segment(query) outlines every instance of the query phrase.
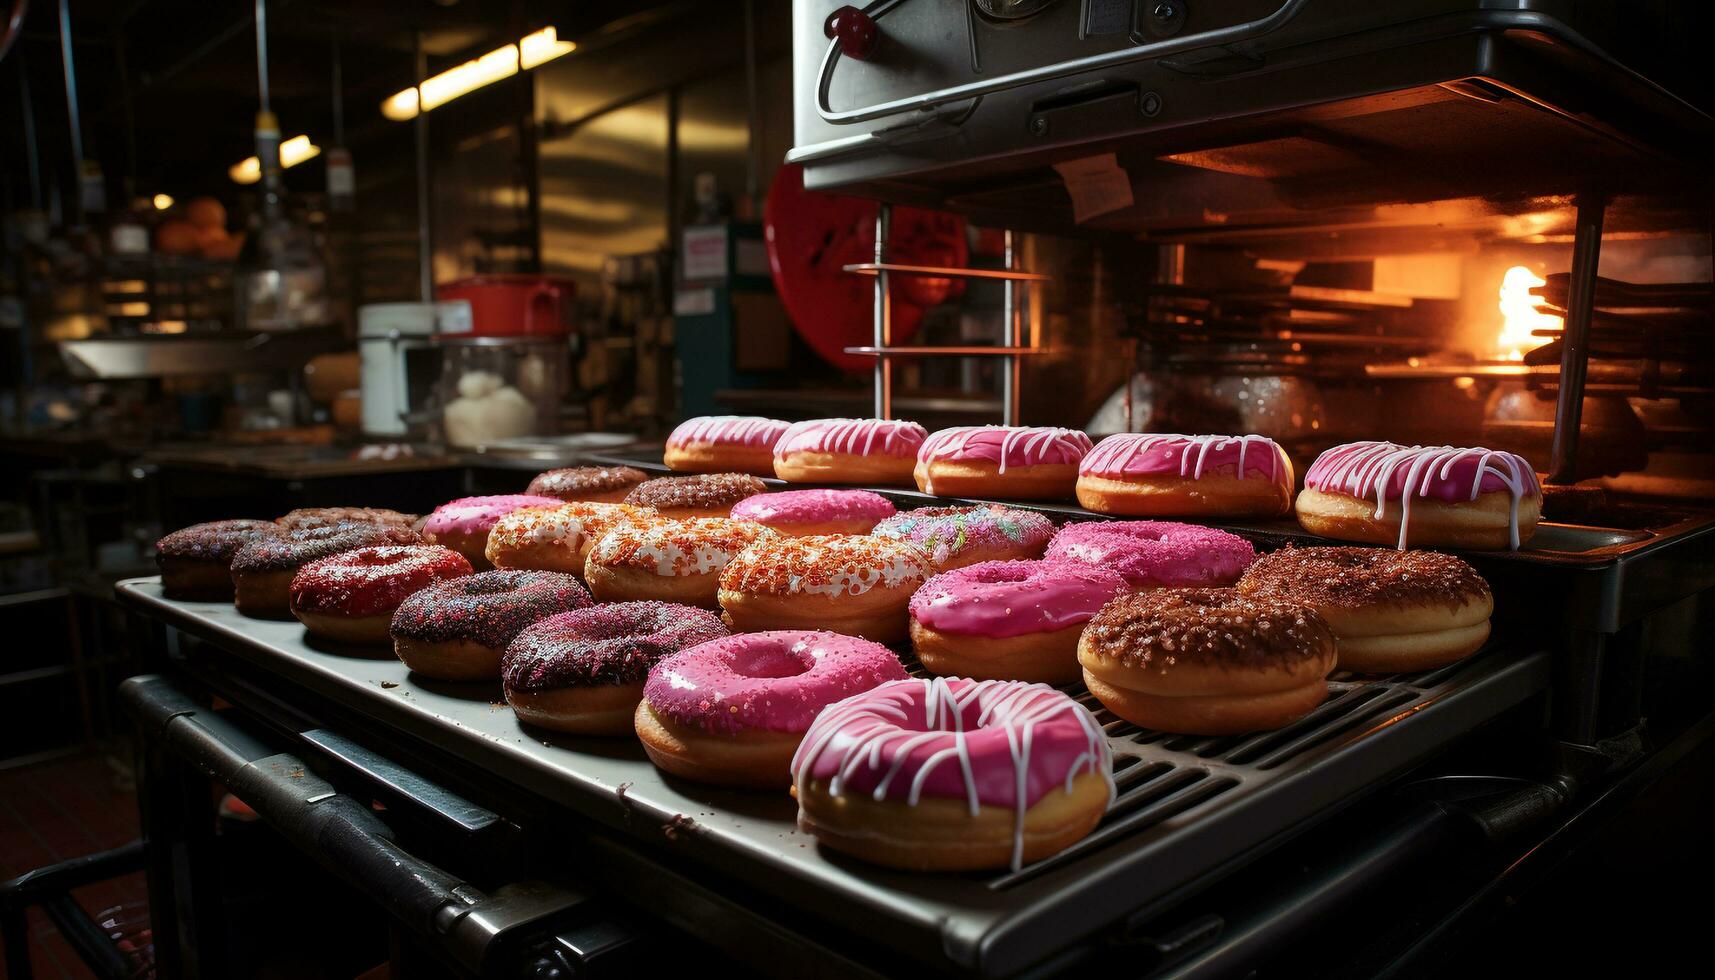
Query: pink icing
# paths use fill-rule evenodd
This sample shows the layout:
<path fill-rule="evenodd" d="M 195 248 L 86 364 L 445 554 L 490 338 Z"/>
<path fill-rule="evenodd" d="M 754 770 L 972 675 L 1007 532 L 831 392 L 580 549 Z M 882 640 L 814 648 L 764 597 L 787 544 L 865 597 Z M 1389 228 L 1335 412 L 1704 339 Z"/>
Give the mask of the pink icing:
<path fill-rule="evenodd" d="M 550 508 L 564 506 L 564 501 L 551 497 L 523 494 L 466 497 L 454 500 L 440 506 L 425 520 L 423 531 L 426 535 L 453 534 L 474 534 L 490 530 L 500 518 L 516 510 L 532 508 Z"/>
<path fill-rule="evenodd" d="M 651 708 L 674 721 L 729 735 L 746 729 L 779 732 L 803 732 L 825 706 L 882 683 L 908 676 L 895 655 L 880 643 L 830 632 L 774 631 L 730 636 L 690 647 L 662 661 L 651 671 L 643 693 Z"/>
<path fill-rule="evenodd" d="M 745 499 L 734 505 L 730 513 L 732 519 L 751 520 L 766 524 L 811 524 L 829 521 L 879 521 L 896 513 L 894 505 L 885 498 L 872 492 L 859 490 L 807 489 L 759 494 Z"/>
<path fill-rule="evenodd" d="M 998 638 L 1054 631 L 1090 620 L 1108 600 L 1128 587 L 1124 577 L 1107 569 L 1070 562 L 1017 560 L 984 562 L 932 576 L 910 599 L 910 613 L 918 623 L 940 632 Z"/>
<path fill-rule="evenodd" d="M 1476 500 L 1481 493 L 1504 492 L 1511 496 L 1509 527 L 1512 550 L 1519 548 L 1518 507 L 1522 497 L 1539 497 L 1542 491 L 1533 467 L 1521 457 L 1511 453 L 1480 448 L 1405 446 L 1368 440 L 1334 447 L 1321 454 L 1304 475 L 1307 488 L 1376 500 L 1378 521 L 1386 515 L 1388 501 L 1402 501 L 1402 516 L 1398 548 L 1406 548 L 1412 497 L 1433 498 L 1446 503 Z"/>
<path fill-rule="evenodd" d="M 1291 463 L 1282 448 L 1272 440 L 1260 435 L 1233 436 L 1127 433 L 1106 437 L 1085 457 L 1079 474 L 1109 479 L 1122 479 L 1129 476 L 1177 476 L 1200 480 L 1205 474 L 1230 469 L 1242 480 L 1253 474 L 1290 490 L 1294 483 Z"/>
<path fill-rule="evenodd" d="M 1015 810 L 1013 868 L 1022 863 L 1024 812 L 1054 789 L 1069 789 L 1079 774 L 1097 773 L 1107 782 L 1109 806 L 1114 798 L 1111 750 L 1094 716 L 1066 695 L 1043 684 L 938 678 L 889 682 L 828 707 L 816 718 L 794 756 L 791 769 L 801 799 L 810 780 L 825 781 L 830 795 L 861 793 L 914 805 L 923 797 L 965 800 L 973 817 L 982 805 L 1011 807 Z"/>
<path fill-rule="evenodd" d="M 1231 585 L 1257 557 L 1252 543 L 1226 531 L 1195 525 L 1161 521 L 1096 521 L 1065 525 L 1049 543 L 1044 557 L 1081 562 L 1114 570 L 1135 587 L 1172 587 Z"/>
<path fill-rule="evenodd" d="M 789 426 L 786 422 L 767 418 L 751 416 L 705 416 L 688 419 L 675 428 L 666 441 L 666 447 L 677 448 L 695 444 L 711 444 L 736 445 L 753 448 L 772 448 Z"/>
<path fill-rule="evenodd" d="M 819 419 L 792 423 L 774 446 L 776 460 L 791 452 L 813 452 L 868 456 L 914 457 L 928 433 L 919 423 L 899 420 L 865 419 Z"/>
<path fill-rule="evenodd" d="M 1004 473 L 1009 466 L 1078 464 L 1093 447 L 1090 438 L 1079 430 L 1047 427 L 964 426 L 935 431 L 922 443 L 917 456 L 919 464 L 935 460 L 977 460 L 998 463 L 998 472 Z"/>

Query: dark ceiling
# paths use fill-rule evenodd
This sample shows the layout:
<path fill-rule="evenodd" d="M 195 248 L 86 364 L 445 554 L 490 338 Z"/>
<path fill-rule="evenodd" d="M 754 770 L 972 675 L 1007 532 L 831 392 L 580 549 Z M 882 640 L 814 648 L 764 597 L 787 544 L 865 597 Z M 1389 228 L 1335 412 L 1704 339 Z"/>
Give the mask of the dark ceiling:
<path fill-rule="evenodd" d="M 253 2 L 239 0 L 69 0 L 86 156 L 99 161 L 114 193 L 232 194 L 226 167 L 253 153 L 252 124 L 258 105 Z M 414 82 L 414 39 L 420 29 L 431 74 L 548 24 L 557 27 L 562 38 L 583 39 L 660 3 L 589 0 L 573 2 L 485 2 L 481 0 L 365 0 L 345 4 L 319 0 L 268 0 L 269 52 L 273 104 L 285 137 L 307 132 L 322 147 L 335 145 L 334 70 L 336 49 L 342 69 L 345 142 L 362 161 L 365 143 L 398 139 L 404 127 L 379 115 L 383 98 Z M 44 186 L 64 186 L 73 172 L 60 45 L 58 4 L 53 0 L 29 0 L 21 38 L 0 64 L 0 202 L 11 208 L 27 204 L 29 191 L 24 87 L 26 80 Z M 0 0 L 1 14 L 18 0 Z"/>

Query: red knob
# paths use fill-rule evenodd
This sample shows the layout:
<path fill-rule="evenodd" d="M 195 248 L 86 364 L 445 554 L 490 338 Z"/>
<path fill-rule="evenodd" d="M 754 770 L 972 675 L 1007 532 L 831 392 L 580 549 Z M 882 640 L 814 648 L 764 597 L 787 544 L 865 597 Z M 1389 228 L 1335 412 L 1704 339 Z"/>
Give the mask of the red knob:
<path fill-rule="evenodd" d="M 837 9 L 830 14 L 824 24 L 824 34 L 831 39 L 836 39 L 844 56 L 864 61 L 872 54 L 880 38 L 879 28 L 873 18 L 856 7 L 848 5 Z"/>

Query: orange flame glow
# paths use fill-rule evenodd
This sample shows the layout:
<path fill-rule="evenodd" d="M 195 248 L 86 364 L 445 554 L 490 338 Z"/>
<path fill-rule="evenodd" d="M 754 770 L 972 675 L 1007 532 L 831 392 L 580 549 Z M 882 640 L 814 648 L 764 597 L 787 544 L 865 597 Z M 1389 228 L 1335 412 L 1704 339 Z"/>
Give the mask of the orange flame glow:
<path fill-rule="evenodd" d="M 1496 341 L 1496 349 L 1503 358 L 1515 361 L 1522 360 L 1526 352 L 1547 343 L 1547 339 L 1533 335 L 1534 330 L 1558 328 L 1561 324 L 1561 318 L 1540 310 L 1546 300 L 1529 292 L 1532 288 L 1544 285 L 1546 281 L 1524 266 L 1513 266 L 1506 271 L 1499 292 L 1498 307 L 1503 317 L 1503 324 Z"/>

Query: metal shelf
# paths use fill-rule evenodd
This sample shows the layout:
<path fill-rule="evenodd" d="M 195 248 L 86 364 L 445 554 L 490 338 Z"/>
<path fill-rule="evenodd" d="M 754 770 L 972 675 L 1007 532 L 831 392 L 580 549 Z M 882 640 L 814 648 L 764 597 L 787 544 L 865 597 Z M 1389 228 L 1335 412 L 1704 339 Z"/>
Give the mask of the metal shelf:
<path fill-rule="evenodd" d="M 862 275 L 875 276 L 882 272 L 946 278 L 985 279 L 1021 282 L 1045 282 L 1050 280 L 1051 276 L 1014 270 L 924 266 L 881 262 L 850 264 L 843 266 L 844 271 Z"/>
<path fill-rule="evenodd" d="M 955 356 L 959 357 L 984 356 L 996 356 L 1007 357 L 1046 354 L 1047 350 L 1033 347 L 989 346 L 858 346 L 843 348 L 845 353 L 863 356 Z"/>

